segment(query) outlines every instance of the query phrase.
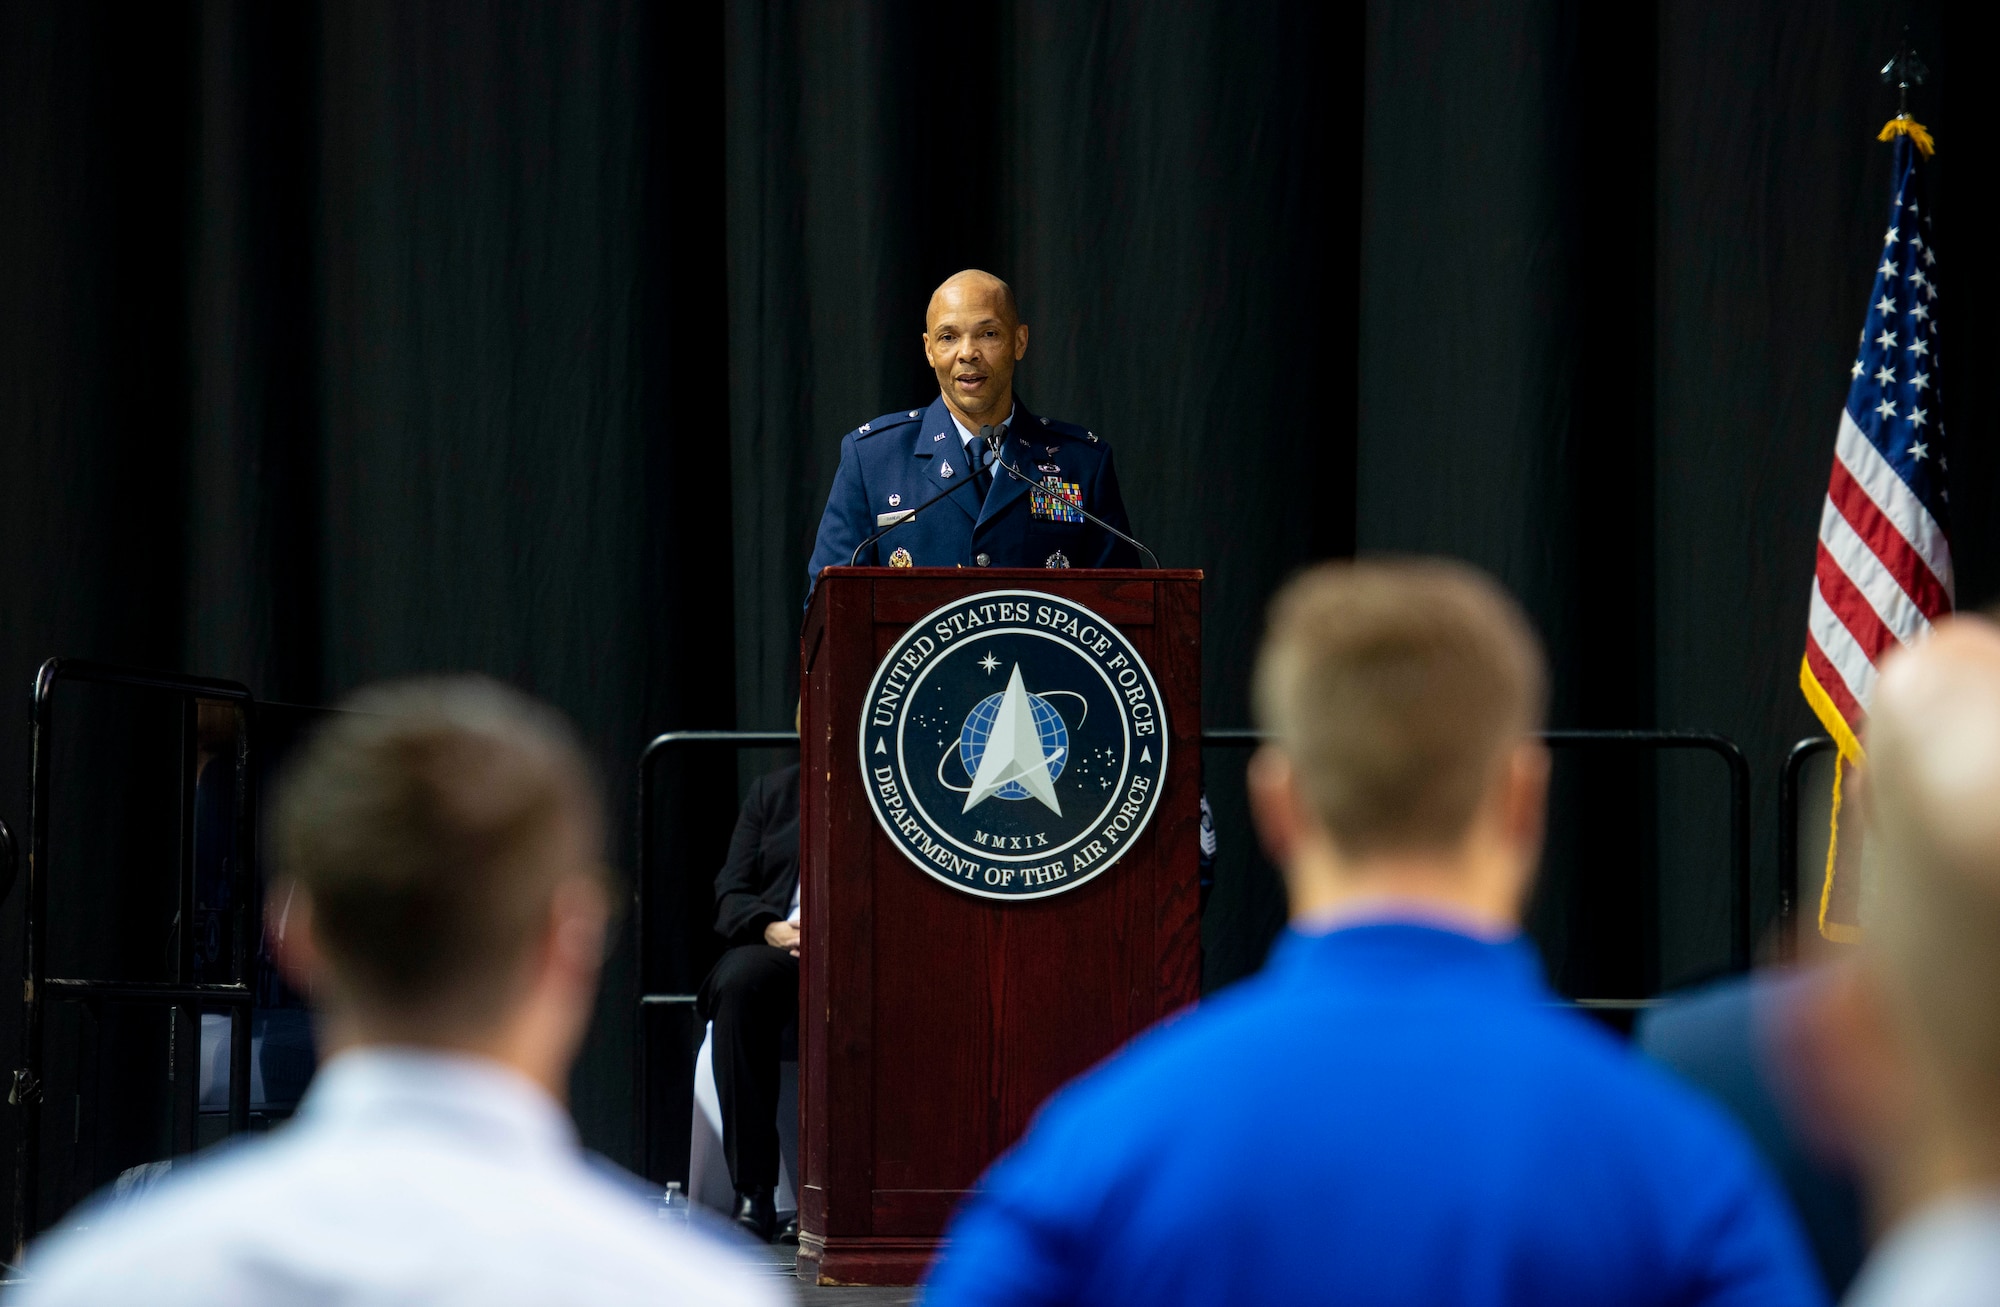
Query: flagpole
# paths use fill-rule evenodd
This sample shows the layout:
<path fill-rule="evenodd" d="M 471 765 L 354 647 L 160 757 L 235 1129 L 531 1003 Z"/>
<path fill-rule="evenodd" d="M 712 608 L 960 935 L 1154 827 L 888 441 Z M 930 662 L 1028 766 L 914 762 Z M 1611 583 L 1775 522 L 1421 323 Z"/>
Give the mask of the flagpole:
<path fill-rule="evenodd" d="M 1899 97 L 1898 119 L 1909 119 L 1908 94 L 1911 85 L 1922 85 L 1929 72 L 1909 43 L 1909 28 L 1906 22 L 1903 31 L 1903 40 L 1897 52 L 1883 67 L 1880 75 L 1883 83 L 1897 85 Z"/>
<path fill-rule="evenodd" d="M 1919 639 L 1954 609 L 1946 442 L 1935 331 L 1936 253 L 1930 242 L 1930 214 L 1921 211 L 1923 161 L 1935 152 L 1931 134 L 1910 114 L 1909 89 L 1923 84 L 1929 72 L 1909 44 L 1907 27 L 1901 46 L 1881 70 L 1881 81 L 1898 89 L 1898 113 L 1882 128 L 1877 140 L 1894 143 L 1894 177 L 1886 231 L 1842 416 L 1822 522 L 1800 685 L 1810 707 L 1837 744 L 1825 869 L 1817 918 L 1821 935 L 1836 942 L 1858 939 L 1862 843 L 1858 829 L 1842 830 L 1844 781 L 1866 763 L 1862 733 L 1878 663 L 1894 649 Z"/>

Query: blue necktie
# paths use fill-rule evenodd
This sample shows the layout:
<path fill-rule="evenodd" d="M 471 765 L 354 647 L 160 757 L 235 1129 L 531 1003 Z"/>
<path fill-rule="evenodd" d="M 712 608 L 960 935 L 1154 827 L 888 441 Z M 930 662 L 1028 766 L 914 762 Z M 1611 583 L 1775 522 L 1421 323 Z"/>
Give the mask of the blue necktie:
<path fill-rule="evenodd" d="M 976 448 L 967 450 L 976 465 L 975 479 L 977 484 L 977 493 L 982 504 L 990 491 L 993 478 L 992 469 L 994 457 L 992 449 L 984 442 L 975 437 L 970 445 Z M 998 438 L 1004 442 L 1005 426 L 998 429 Z"/>

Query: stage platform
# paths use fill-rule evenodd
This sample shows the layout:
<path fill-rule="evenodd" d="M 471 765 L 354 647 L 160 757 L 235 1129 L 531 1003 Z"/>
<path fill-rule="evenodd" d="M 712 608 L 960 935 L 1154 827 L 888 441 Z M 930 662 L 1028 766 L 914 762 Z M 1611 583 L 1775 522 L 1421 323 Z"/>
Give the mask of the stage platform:
<path fill-rule="evenodd" d="M 818 1307 L 901 1307 L 917 1302 L 918 1289 L 914 1286 L 892 1287 L 825 1287 L 800 1283 L 795 1279 L 796 1247 L 771 1245 L 764 1251 L 773 1274 L 783 1276 L 794 1285 L 800 1302 Z"/>

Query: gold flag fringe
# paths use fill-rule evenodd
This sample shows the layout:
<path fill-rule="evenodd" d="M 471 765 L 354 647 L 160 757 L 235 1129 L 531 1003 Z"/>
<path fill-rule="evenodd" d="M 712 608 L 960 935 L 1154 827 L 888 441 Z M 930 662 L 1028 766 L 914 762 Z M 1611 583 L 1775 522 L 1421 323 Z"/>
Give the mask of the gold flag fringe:
<path fill-rule="evenodd" d="M 1896 135 L 1908 135 L 1925 159 L 1931 157 L 1935 150 L 1934 140 L 1926 127 L 1906 113 L 1900 113 L 1881 128 L 1877 140 L 1889 143 Z"/>

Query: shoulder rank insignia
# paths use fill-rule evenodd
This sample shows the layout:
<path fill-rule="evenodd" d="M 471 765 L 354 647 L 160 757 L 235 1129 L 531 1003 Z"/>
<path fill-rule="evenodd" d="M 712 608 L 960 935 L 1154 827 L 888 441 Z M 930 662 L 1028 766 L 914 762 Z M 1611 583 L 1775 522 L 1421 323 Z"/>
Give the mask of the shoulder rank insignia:
<path fill-rule="evenodd" d="M 889 566 L 897 568 L 907 568 L 913 566 L 913 558 L 907 549 L 899 547 L 890 555 Z"/>
<path fill-rule="evenodd" d="M 1045 567 L 1053 569 L 1066 569 L 1072 565 L 1063 551 L 1057 550 L 1049 556 L 1045 562 Z"/>
<path fill-rule="evenodd" d="M 860 426 L 859 431 L 860 433 L 865 434 L 869 432 L 871 428 L 871 424 L 865 423 Z"/>

